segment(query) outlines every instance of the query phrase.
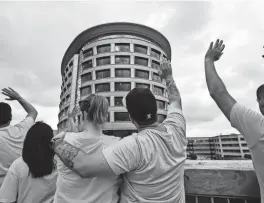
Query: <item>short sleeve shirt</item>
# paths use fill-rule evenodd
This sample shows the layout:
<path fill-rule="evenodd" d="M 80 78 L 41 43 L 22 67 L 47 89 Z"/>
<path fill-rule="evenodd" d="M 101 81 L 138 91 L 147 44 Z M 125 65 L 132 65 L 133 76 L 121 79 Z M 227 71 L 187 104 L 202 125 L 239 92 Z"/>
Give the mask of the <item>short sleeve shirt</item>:
<path fill-rule="evenodd" d="M 56 171 L 49 175 L 42 178 L 33 178 L 29 174 L 29 170 L 27 164 L 23 161 L 22 156 L 12 163 L 11 167 L 10 167 L 1 187 L 0 192 L 0 202 L 7 203 L 15 202 L 20 203 L 52 203 L 56 189 L 57 173 Z"/>
<path fill-rule="evenodd" d="M 22 150 L 25 137 L 28 131 L 32 126 L 34 122 L 33 118 L 28 116 L 22 121 L 16 125 L 12 126 L 8 126 L 3 128 L 0 128 L 0 187 L 8 170 L 14 160 L 15 160 L 22 155 Z"/>
<path fill-rule="evenodd" d="M 264 116 L 261 114 L 257 112 L 247 108 L 237 103 L 233 106 L 233 107 L 231 111 L 230 118 L 230 120 L 232 127 L 236 128 L 244 137 L 247 143 L 251 153 L 252 157 L 252 159 L 256 174 L 259 182 L 261 195 L 261 202 L 264 203 L 264 166 L 263 162 L 264 152 Z"/>
<path fill-rule="evenodd" d="M 103 153 L 106 160 L 113 171 L 116 175 L 123 174 L 123 184 L 121 188 L 121 192 L 120 203 L 128 203 L 133 202 L 137 203 L 141 202 L 148 203 L 185 203 L 184 178 L 184 165 L 186 157 L 186 148 L 187 144 L 186 133 L 186 126 L 185 119 L 181 110 L 169 107 L 168 115 L 162 124 L 166 129 L 165 131 L 157 129 L 146 129 L 144 130 L 122 139 L 116 144 L 107 147 L 103 149 Z"/>
<path fill-rule="evenodd" d="M 82 178 L 77 174 L 64 165 L 62 161 L 58 158 L 58 172 L 59 174 L 57 184 L 57 188 L 54 199 L 54 203 L 70 203 L 74 202 L 83 203 L 91 202 L 96 203 L 117 203 L 119 198 L 117 192 L 119 188 L 120 178 L 119 180 L 118 176 L 106 177 Z M 110 145 L 119 141 L 120 138 L 112 136 L 100 135 L 89 136 L 88 132 L 84 131 L 79 133 L 67 133 L 64 140 L 86 153 L 90 153 L 99 148 L 105 145 Z"/>

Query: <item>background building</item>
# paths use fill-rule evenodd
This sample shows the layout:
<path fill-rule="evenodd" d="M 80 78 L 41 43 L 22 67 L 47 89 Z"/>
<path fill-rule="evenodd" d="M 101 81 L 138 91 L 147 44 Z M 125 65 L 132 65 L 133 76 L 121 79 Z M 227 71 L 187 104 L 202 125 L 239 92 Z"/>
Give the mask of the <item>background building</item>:
<path fill-rule="evenodd" d="M 130 121 L 126 108 L 122 104 L 122 99 L 129 91 L 135 87 L 145 87 L 150 89 L 157 99 L 158 111 L 158 121 L 161 122 L 165 119 L 167 111 L 167 106 L 168 102 L 165 81 L 162 81 L 158 75 L 158 68 L 162 59 L 165 58 L 171 60 L 171 49 L 168 40 L 159 32 L 151 28 L 141 25 L 130 23 L 111 23 L 97 26 L 86 30 L 77 36 L 69 46 L 62 60 L 61 71 L 62 78 L 61 95 L 58 129 L 62 129 L 66 127 L 67 123 L 67 112 L 75 107 L 79 108 L 79 102 L 81 101 L 91 93 L 97 93 L 106 97 L 110 103 L 108 121 L 103 127 L 104 133 L 123 137 L 131 133 L 136 130 L 134 126 Z M 75 119 L 80 123 L 81 119 L 80 115 Z"/>
<path fill-rule="evenodd" d="M 247 146 L 247 144 L 245 140 L 242 135 L 238 134 L 230 134 L 228 135 L 221 135 L 213 137 L 206 137 L 188 138 L 187 154 L 188 154 L 189 158 L 191 154 L 195 154 L 197 157 L 197 159 L 242 159 L 246 158 L 246 159 L 251 157 L 250 152 Z"/>

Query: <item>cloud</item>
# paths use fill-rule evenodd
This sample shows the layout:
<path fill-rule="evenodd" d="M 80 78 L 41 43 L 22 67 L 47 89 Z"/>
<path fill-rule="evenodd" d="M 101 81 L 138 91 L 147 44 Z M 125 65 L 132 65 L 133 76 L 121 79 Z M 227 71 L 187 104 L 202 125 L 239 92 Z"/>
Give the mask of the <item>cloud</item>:
<path fill-rule="evenodd" d="M 23 96 L 37 107 L 39 112 L 39 119 L 46 121 L 55 129 L 57 125 L 58 117 L 61 80 L 60 67 L 62 58 L 68 46 L 78 34 L 89 27 L 104 23 L 125 21 L 143 24 L 155 28 L 167 37 L 171 44 L 172 50 L 172 63 L 175 80 L 182 94 L 184 113 L 187 120 L 187 136 L 212 136 L 226 132 L 235 132 L 209 95 L 206 85 L 204 71 L 204 55 L 211 41 L 219 38 L 224 40 L 226 44 L 224 54 L 220 61 L 216 63 L 216 69 L 234 98 L 239 102 L 249 107 L 257 110 L 255 91 L 258 86 L 263 83 L 264 64 L 262 58 L 264 41 L 263 36 L 264 30 L 263 17 L 264 3 L 259 1 L 244 1 L 224 3 L 220 1 L 202 2 L 135 2 L 128 1 L 122 2 L 0 2 L 0 10 L 1 14 L 0 21 L 0 88 L 11 86 L 20 92 Z M 11 102 L 14 114 L 14 122 L 21 120 L 26 114 L 19 104 Z M 5 99 L 1 95 L 0 100 Z"/>

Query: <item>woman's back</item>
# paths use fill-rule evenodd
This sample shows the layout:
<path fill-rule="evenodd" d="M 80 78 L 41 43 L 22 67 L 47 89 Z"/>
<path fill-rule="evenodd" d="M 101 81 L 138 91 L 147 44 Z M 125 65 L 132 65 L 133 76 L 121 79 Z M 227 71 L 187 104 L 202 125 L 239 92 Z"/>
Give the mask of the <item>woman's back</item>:
<path fill-rule="evenodd" d="M 54 199 L 54 203 L 69 203 L 73 202 L 84 203 L 90 202 L 97 203 L 114 203 L 118 202 L 118 198 L 117 192 L 119 188 L 120 179 L 116 176 L 110 177 L 82 178 L 67 167 L 58 159 L 57 163 L 58 173 L 59 173 L 57 185 L 57 190 Z M 91 137 L 87 135 L 87 132 L 82 132 L 80 133 L 67 133 L 64 140 L 73 145 L 88 153 L 89 152 L 98 147 L 105 145 L 110 145 L 117 142 L 121 139 L 116 137 L 111 136 L 99 135 Z"/>
<path fill-rule="evenodd" d="M 29 173 L 29 169 L 27 165 L 23 160 L 22 157 L 20 157 L 12 163 L 1 187 L 0 192 L 0 202 L 6 202 L 29 203 L 52 203 L 56 189 L 57 171 L 55 171 L 49 175 L 45 176 L 41 178 L 33 178 Z"/>

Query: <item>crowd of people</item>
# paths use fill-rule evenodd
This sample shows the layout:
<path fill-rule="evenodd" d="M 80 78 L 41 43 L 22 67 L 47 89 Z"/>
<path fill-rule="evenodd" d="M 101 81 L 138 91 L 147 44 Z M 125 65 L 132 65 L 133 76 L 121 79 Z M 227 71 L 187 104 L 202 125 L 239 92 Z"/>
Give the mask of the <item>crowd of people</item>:
<path fill-rule="evenodd" d="M 161 123 L 157 123 L 157 105 L 155 97 L 148 88 L 133 88 L 123 99 L 123 103 L 129 114 L 131 121 L 136 127 L 138 132 L 123 138 L 103 135 L 101 126 L 107 121 L 109 103 L 107 99 L 101 95 L 91 94 L 79 104 L 83 120 L 78 127 L 73 120 L 77 113 L 76 107 L 68 116 L 68 128 L 66 132 L 61 132 L 54 136 L 52 128 L 44 122 L 35 122 L 38 113 L 34 107 L 15 91 L 11 88 L 6 88 L 1 91 L 10 100 L 18 101 L 27 113 L 26 118 L 17 125 L 11 126 L 12 116 L 11 107 L 6 103 L 0 101 L 0 203 L 69 203 L 73 202 L 86 203 L 185 203 L 184 174 L 187 141 L 186 136 L 186 123 L 182 108 L 181 95 L 174 80 L 170 62 L 164 59 L 159 70 L 160 78 L 166 81 L 169 102 L 167 118 Z M 253 164 L 259 182 L 262 199 L 262 203 L 264 203 L 264 166 L 263 162 L 264 148 L 264 84 L 256 90 L 257 99 L 261 114 L 241 105 L 230 95 L 221 79 L 217 73 L 214 63 L 219 60 L 225 47 L 222 41 L 218 40 L 214 43 L 211 43 L 205 55 L 204 61 L 206 82 L 210 95 L 234 128 L 235 128 L 244 136 L 252 155 Z"/>

